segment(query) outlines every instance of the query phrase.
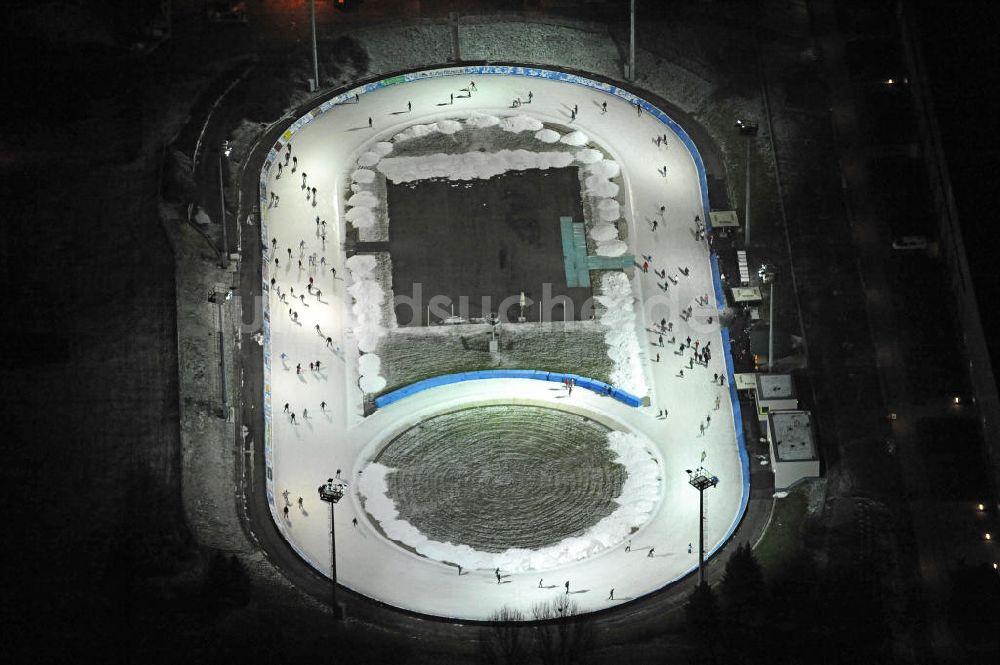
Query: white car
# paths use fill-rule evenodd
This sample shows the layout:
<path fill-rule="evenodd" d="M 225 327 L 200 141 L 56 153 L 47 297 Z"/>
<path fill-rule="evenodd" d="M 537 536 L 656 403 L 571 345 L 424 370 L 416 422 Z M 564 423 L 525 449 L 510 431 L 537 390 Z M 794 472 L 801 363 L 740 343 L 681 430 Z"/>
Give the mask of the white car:
<path fill-rule="evenodd" d="M 925 236 L 903 236 L 893 240 L 892 245 L 893 249 L 903 251 L 911 251 L 926 250 L 928 246 L 928 242 Z"/>

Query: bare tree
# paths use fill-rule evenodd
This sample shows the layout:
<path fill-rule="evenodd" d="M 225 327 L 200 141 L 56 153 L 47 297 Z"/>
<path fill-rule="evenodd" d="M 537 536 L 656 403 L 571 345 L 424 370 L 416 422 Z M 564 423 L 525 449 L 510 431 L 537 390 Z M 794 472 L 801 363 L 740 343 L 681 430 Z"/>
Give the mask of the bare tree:
<path fill-rule="evenodd" d="M 594 632 L 592 622 L 580 613 L 577 605 L 574 601 L 562 597 L 550 601 L 533 605 L 532 615 L 535 620 L 541 622 L 535 626 L 536 646 L 543 665 L 577 665 L 587 660 L 593 643 Z"/>
<path fill-rule="evenodd" d="M 521 665 L 530 659 L 530 635 L 523 623 L 526 617 L 522 611 L 505 606 L 491 614 L 489 620 L 493 623 L 489 627 L 482 629 L 479 642 L 480 660 L 485 665 Z"/>

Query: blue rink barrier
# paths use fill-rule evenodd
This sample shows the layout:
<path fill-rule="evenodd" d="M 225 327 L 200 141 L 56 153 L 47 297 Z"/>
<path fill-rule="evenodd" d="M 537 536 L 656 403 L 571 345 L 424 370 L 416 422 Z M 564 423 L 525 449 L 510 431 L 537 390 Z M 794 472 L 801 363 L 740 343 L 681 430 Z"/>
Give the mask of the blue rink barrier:
<path fill-rule="evenodd" d="M 375 399 L 375 408 L 383 408 L 414 394 L 430 389 L 465 381 L 496 379 L 526 379 L 562 383 L 567 379 L 572 379 L 576 387 L 592 391 L 598 394 L 607 396 L 634 408 L 641 406 L 643 402 L 640 398 L 610 384 L 587 377 L 577 375 L 524 369 L 498 369 L 477 371 L 443 375 L 419 381 L 381 396 Z"/>

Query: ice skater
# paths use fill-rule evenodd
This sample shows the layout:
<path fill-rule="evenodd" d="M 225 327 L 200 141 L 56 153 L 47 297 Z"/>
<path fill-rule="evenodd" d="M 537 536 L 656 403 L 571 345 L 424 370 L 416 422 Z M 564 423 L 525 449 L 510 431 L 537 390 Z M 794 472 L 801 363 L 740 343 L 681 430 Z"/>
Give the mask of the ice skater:
<path fill-rule="evenodd" d="M 565 583 L 565 593 L 568 594 L 569 592 L 570 582 L 567 580 Z"/>
<path fill-rule="evenodd" d="M 648 552 L 647 557 L 647 558 L 651 558 L 654 557 L 655 547 L 651 547 Z"/>
<path fill-rule="evenodd" d="M 602 114 L 606 114 L 607 110 L 607 102 L 605 101 L 603 102 L 602 103 Z"/>
<path fill-rule="evenodd" d="M 614 600 L 614 588 L 611 588 L 609 595 L 608 600 Z"/>
<path fill-rule="evenodd" d="M 373 121 L 372 117 L 369 117 L 368 120 L 368 125 L 370 129 L 373 128 Z"/>

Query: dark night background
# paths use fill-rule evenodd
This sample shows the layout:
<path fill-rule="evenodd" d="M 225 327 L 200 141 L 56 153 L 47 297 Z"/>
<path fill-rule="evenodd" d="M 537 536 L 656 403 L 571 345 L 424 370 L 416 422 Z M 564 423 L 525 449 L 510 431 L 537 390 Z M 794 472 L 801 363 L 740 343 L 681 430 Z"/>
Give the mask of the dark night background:
<path fill-rule="evenodd" d="M 0 576 L 0 657 L 6 662 L 66 662 L 67 654 L 109 662 L 130 662 L 147 648 L 162 649 L 200 631 L 199 620 L 218 608 L 172 602 L 147 608 L 132 575 L 136 561 L 148 561 L 151 551 L 164 552 L 164 568 L 189 547 L 176 496 L 157 490 L 169 467 L 135 463 L 132 436 L 169 441 L 177 437 L 177 375 L 160 344 L 176 342 L 171 322 L 159 314 L 173 307 L 172 259 L 155 249 L 166 246 L 161 230 L 109 228 L 104 221 L 128 199 L 139 213 L 155 208 L 156 169 L 122 176 L 111 167 L 138 158 L 156 117 L 147 111 L 149 85 L 158 77 L 183 78 L 185 70 L 163 64 L 170 51 L 158 54 L 156 66 L 128 55 L 128 45 L 141 37 L 134 29 L 156 10 L 159 3 L 112 0 L 84 4 L 106 26 L 107 44 L 61 45 L 59 12 L 73 6 L 13 0 L 4 4 L 11 17 L 0 27 L 5 96 L 0 108 L 0 273 L 4 287 L 3 315 L 0 319 L 0 451 L 0 497 L 5 507 L 4 562 Z M 996 262 L 1000 116 L 1000 2 L 958 0 L 945 3 L 915 2 L 936 111 L 993 366 L 1000 367 L 1000 286 Z M 214 651 L 220 663 L 229 657 L 282 662 L 280 642 L 261 637 L 262 651 Z M 125 482 L 101 471 L 108 464 L 127 470 Z M 124 365 L 116 355 L 124 348 L 142 361 Z M 146 415 L 143 403 L 158 401 L 166 407 Z M 148 283 L 128 278 L 140 268 L 149 272 Z M 898 230 L 934 234 L 932 225 Z M 518 9 L 520 2 L 496 2 L 501 9 Z M 217 583 L 233 594 L 233 578 Z M 887 65 L 885 75 L 898 76 L 898 67 Z M 25 18 L 34 11 L 46 13 L 42 20 Z M 830 643 L 853 638 L 849 635 L 834 635 Z M 255 626 L 261 635 L 273 635 L 266 626 Z M 91 522 L 108 526 L 87 530 Z M 851 613 L 849 598 L 841 612 Z"/>

